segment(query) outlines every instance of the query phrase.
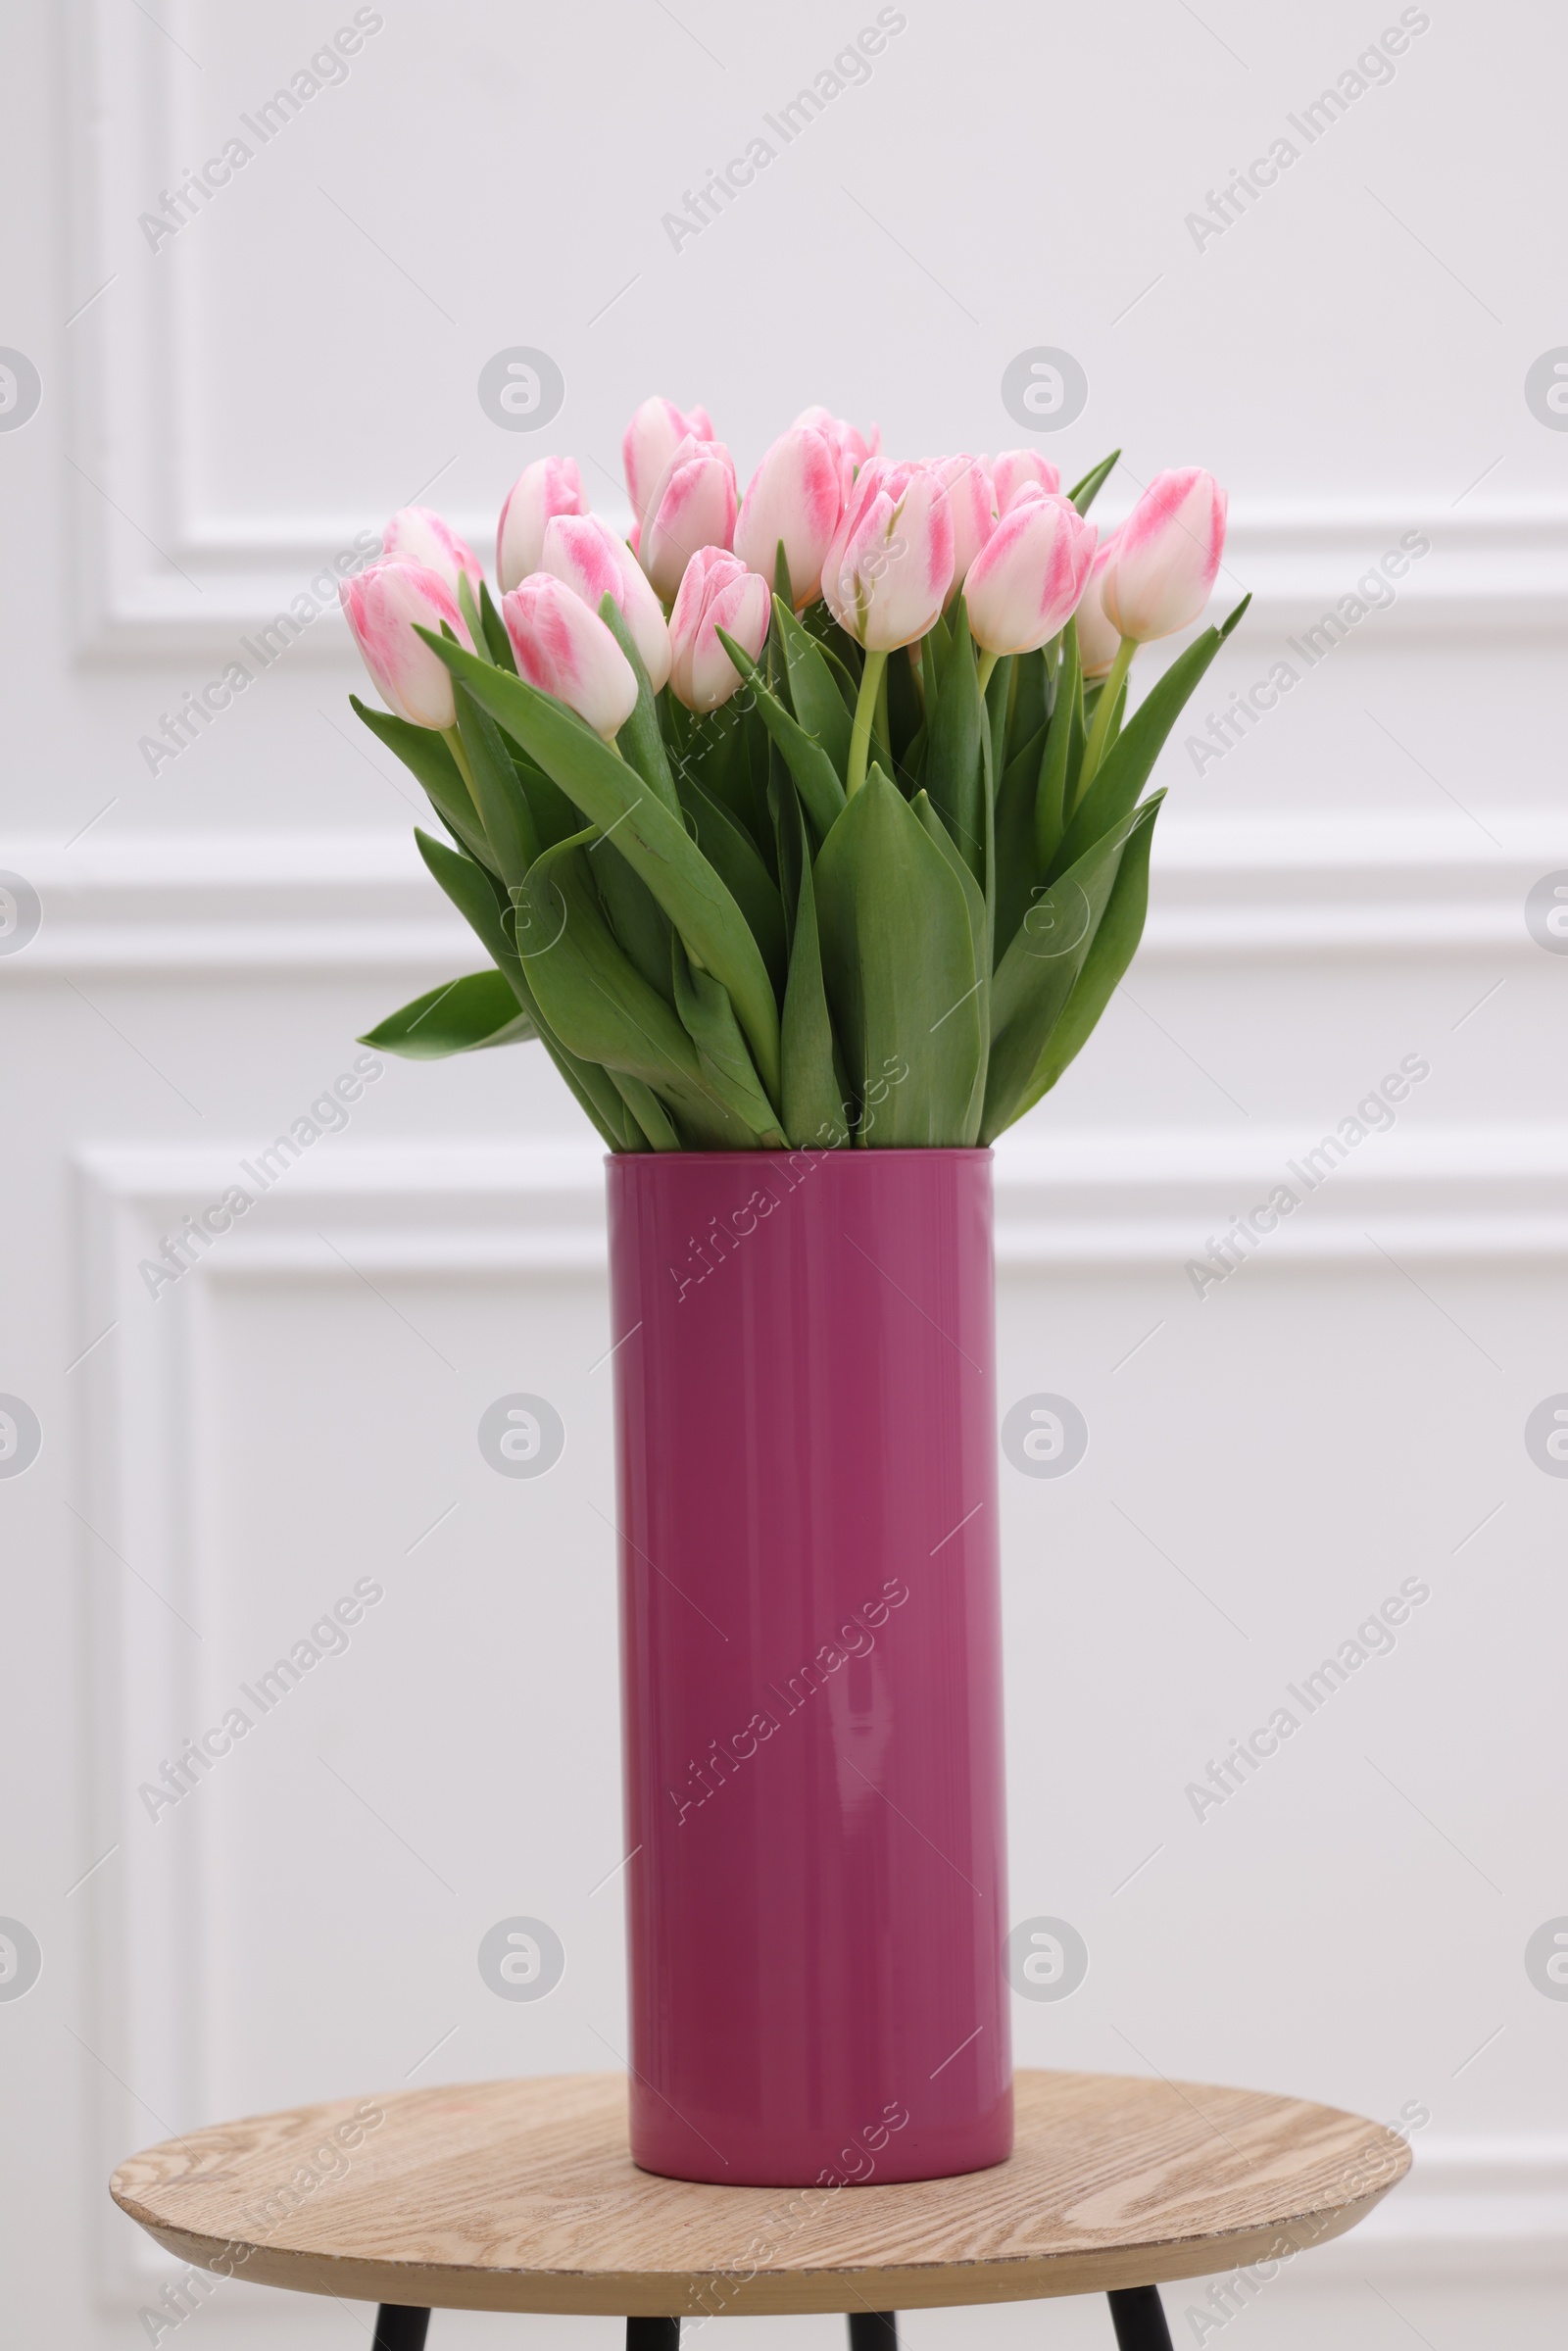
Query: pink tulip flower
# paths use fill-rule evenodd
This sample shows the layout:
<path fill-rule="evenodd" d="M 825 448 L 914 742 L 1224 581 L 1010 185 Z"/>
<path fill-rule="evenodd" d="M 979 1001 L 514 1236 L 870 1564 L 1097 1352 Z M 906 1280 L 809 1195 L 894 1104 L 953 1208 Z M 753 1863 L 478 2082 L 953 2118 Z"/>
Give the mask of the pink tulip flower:
<path fill-rule="evenodd" d="M 1035 651 L 1058 631 L 1076 609 L 1090 573 L 1098 534 L 1097 527 L 1079 516 L 1069 500 L 1030 485 L 1021 490 L 998 522 L 996 530 L 971 566 L 964 590 L 971 632 L 984 651 L 994 656 Z"/>
<path fill-rule="evenodd" d="M 556 514 L 582 515 L 589 512 L 575 459 L 548 457 L 531 464 L 514 482 L 502 507 L 497 528 L 496 570 L 500 592 L 508 592 L 540 566 L 546 525 Z"/>
<path fill-rule="evenodd" d="M 1228 496 L 1205 469 L 1165 470 L 1154 477 L 1119 530 L 1116 549 L 1105 569 L 1100 592 L 1105 616 L 1123 639 L 1142 644 L 1176 632 L 1198 617 L 1207 603 L 1219 567 L 1225 537 Z"/>
<path fill-rule="evenodd" d="M 996 506 L 999 516 L 1006 513 L 1023 487 L 1033 485 L 1052 495 L 1059 491 L 1060 479 L 1058 469 L 1035 451 L 1022 449 L 1004 452 L 993 461 L 991 470 L 996 496 Z"/>
<path fill-rule="evenodd" d="M 656 693 L 668 681 L 671 656 L 669 634 L 660 602 L 627 547 L 601 517 L 588 514 L 577 515 L 559 514 L 549 521 L 544 532 L 540 568 L 571 588 L 596 614 L 607 593 L 621 612 Z"/>
<path fill-rule="evenodd" d="M 1108 674 L 1119 648 L 1120 636 L 1105 615 L 1101 594 L 1104 570 L 1119 542 L 1120 529 L 1109 534 L 1097 548 L 1089 578 L 1076 612 L 1077 637 L 1082 673 L 1087 682 Z"/>
<path fill-rule="evenodd" d="M 441 515 L 427 508 L 416 506 L 401 510 L 390 517 L 383 534 L 382 559 L 423 566 L 440 573 L 455 597 L 460 576 L 466 575 L 476 601 L 483 571 L 472 552 Z"/>
<path fill-rule="evenodd" d="M 690 560 L 674 603 L 669 623 L 672 652 L 671 689 L 686 708 L 697 712 L 709 711 L 727 702 L 743 681 L 716 634 L 720 626 L 756 660 L 760 657 L 770 623 L 771 592 L 766 578 L 721 548 L 710 546 L 699 550 Z"/>
<path fill-rule="evenodd" d="M 974 561 L 996 529 L 997 515 L 992 478 L 983 459 L 964 454 L 933 461 L 933 468 L 946 485 L 953 513 L 955 551 L 954 574 L 949 593 L 950 599 L 961 588 Z"/>
<path fill-rule="evenodd" d="M 452 675 L 434 652 L 415 633 L 415 623 L 439 633 L 444 621 L 466 650 L 473 651 L 470 637 L 447 579 L 435 568 L 406 561 L 382 562 L 339 583 L 340 602 L 370 675 L 382 699 L 396 715 L 416 725 L 440 731 L 450 730 L 456 722 Z"/>
<path fill-rule="evenodd" d="M 794 421 L 794 429 L 814 429 L 824 433 L 839 457 L 842 494 L 846 502 L 858 471 L 880 455 L 881 441 L 880 427 L 873 425 L 869 439 L 846 419 L 835 417 L 823 405 L 815 404 L 803 411 Z"/>
<path fill-rule="evenodd" d="M 639 562 L 662 601 L 673 599 L 692 555 L 707 546 L 730 550 L 738 512 L 736 475 L 730 453 L 722 443 L 688 435 L 679 443 L 648 498 L 638 549 Z"/>
<path fill-rule="evenodd" d="M 772 586 L 778 543 L 784 542 L 794 607 L 799 612 L 819 595 L 823 561 L 838 526 L 843 505 L 840 455 L 827 435 L 815 427 L 793 427 L 773 442 L 755 473 L 740 508 L 734 531 L 734 551 L 744 563 Z"/>
<path fill-rule="evenodd" d="M 607 741 L 614 737 L 635 709 L 638 689 L 635 674 L 609 628 L 574 591 L 549 573 L 538 572 L 503 597 L 501 611 L 522 678 L 570 708 Z"/>
<path fill-rule="evenodd" d="M 686 414 L 668 400 L 656 396 L 644 401 L 631 417 L 622 439 L 623 470 L 636 524 L 642 524 L 649 500 L 680 443 L 687 438 L 711 442 L 714 433 L 708 412 L 700 407 Z"/>
<path fill-rule="evenodd" d="M 955 539 L 952 503 L 938 470 L 929 465 L 869 461 L 860 470 L 823 567 L 822 593 L 835 618 L 866 651 L 883 653 L 922 638 L 943 609 L 954 574 Z"/>

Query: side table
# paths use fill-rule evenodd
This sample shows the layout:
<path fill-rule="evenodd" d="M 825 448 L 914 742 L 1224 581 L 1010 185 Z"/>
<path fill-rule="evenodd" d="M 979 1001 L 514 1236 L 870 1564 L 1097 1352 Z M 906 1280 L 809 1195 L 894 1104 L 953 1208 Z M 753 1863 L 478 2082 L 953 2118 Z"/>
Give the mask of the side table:
<path fill-rule="evenodd" d="M 1344 2111 L 1262 2092 L 1121 2077 L 1023 2071 L 1016 2076 L 1017 2146 L 1003 2166 L 954 2179 L 878 2186 L 871 2154 L 863 2183 L 798 2189 L 691 2185 L 637 2171 L 628 2156 L 623 2077 L 601 2074 L 485 2082 L 315 2105 L 198 2131 L 131 2157 L 110 2181 L 116 2203 L 190 2268 L 172 2292 L 181 2308 L 226 2278 L 379 2304 L 375 2351 L 421 2351 L 432 2307 L 626 2316 L 628 2351 L 678 2351 L 680 2319 L 799 2312 L 848 2314 L 852 2351 L 897 2351 L 896 2311 L 1105 2291 L 1120 2351 L 1170 2351 L 1157 2282 L 1248 2269 L 1254 2291 L 1297 2254 L 1354 2227 L 1408 2169 L 1409 2147 L 1393 2131 Z"/>

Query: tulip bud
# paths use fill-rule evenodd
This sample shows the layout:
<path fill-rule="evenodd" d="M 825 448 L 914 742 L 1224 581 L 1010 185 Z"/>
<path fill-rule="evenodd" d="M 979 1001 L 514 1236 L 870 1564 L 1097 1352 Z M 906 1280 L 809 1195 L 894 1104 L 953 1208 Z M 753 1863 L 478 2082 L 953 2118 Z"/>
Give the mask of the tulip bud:
<path fill-rule="evenodd" d="M 1079 516 L 1069 501 L 1031 484 L 1021 489 L 971 566 L 964 590 L 971 632 L 985 651 L 996 656 L 1035 651 L 1063 626 L 1077 606 L 1090 571 L 1098 534 L 1096 526 Z"/>
<path fill-rule="evenodd" d="M 669 620 L 672 656 L 671 690 L 686 708 L 699 713 L 711 710 L 730 699 L 743 680 L 715 633 L 720 626 L 756 660 L 768 636 L 772 597 L 766 578 L 718 547 L 706 547 L 693 556 L 682 578 Z"/>
<path fill-rule="evenodd" d="M 1053 495 L 1060 489 L 1060 477 L 1056 467 L 1033 450 L 1014 450 L 1002 453 L 993 462 L 991 469 L 999 517 L 1006 513 L 1022 488 L 1031 484 Z"/>
<path fill-rule="evenodd" d="M 1226 528 L 1227 495 L 1206 470 L 1190 468 L 1160 472 L 1150 484 L 1119 530 L 1116 549 L 1105 568 L 1101 593 L 1105 616 L 1122 637 L 1141 644 L 1174 633 L 1198 617 L 1205 607 L 1220 564 Z"/>
<path fill-rule="evenodd" d="M 730 550 L 737 514 L 737 484 L 729 449 L 713 440 L 686 436 L 677 447 L 648 499 L 638 550 L 640 563 L 662 601 L 674 597 L 691 557 L 706 546 Z"/>
<path fill-rule="evenodd" d="M 685 414 L 670 401 L 656 396 L 644 401 L 631 417 L 622 439 L 623 470 L 636 523 L 641 526 L 649 499 L 681 442 L 688 438 L 711 442 L 714 433 L 708 413 L 702 407 Z"/>
<path fill-rule="evenodd" d="M 431 509 L 416 506 L 401 510 L 390 517 L 383 534 L 382 559 L 432 568 L 445 580 L 454 597 L 457 593 L 459 577 L 466 575 L 476 600 L 483 570 L 469 548 L 442 517 Z"/>
<path fill-rule="evenodd" d="M 950 496 L 936 469 L 926 465 L 870 461 L 859 472 L 823 567 L 822 593 L 835 618 L 866 651 L 883 653 L 922 638 L 943 609 L 954 573 L 954 526 Z"/>
<path fill-rule="evenodd" d="M 1115 659 L 1121 639 L 1105 614 L 1101 594 L 1104 571 L 1121 538 L 1118 528 L 1102 541 L 1097 550 L 1087 585 L 1076 611 L 1077 637 L 1082 674 L 1088 682 L 1107 675 Z"/>
<path fill-rule="evenodd" d="M 497 528 L 496 571 L 500 591 L 507 592 L 541 565 L 545 527 L 555 514 L 581 515 L 589 512 L 575 459 L 547 457 L 529 465 L 513 485 L 501 510 Z"/>
<path fill-rule="evenodd" d="M 669 635 L 660 602 L 625 545 L 600 516 L 587 514 L 554 516 L 545 528 L 540 569 L 564 583 L 597 614 L 604 595 L 609 594 L 621 612 L 656 693 L 667 682 L 670 666 Z"/>
<path fill-rule="evenodd" d="M 873 425 L 869 438 L 845 419 L 833 416 L 823 405 L 815 404 L 803 411 L 794 421 L 794 427 L 815 429 L 824 433 L 839 454 L 844 471 L 846 492 L 858 470 L 880 455 L 881 443 L 880 427 Z"/>
<path fill-rule="evenodd" d="M 607 741 L 614 737 L 635 710 L 638 689 L 635 675 L 610 629 L 569 587 L 549 573 L 534 573 L 503 597 L 501 611 L 522 678 L 570 708 Z"/>
<path fill-rule="evenodd" d="M 445 578 L 434 568 L 406 561 L 383 562 L 340 582 L 340 602 L 375 687 L 392 712 L 416 726 L 449 731 L 456 723 L 452 674 L 436 655 L 415 632 L 415 623 L 438 633 L 445 622 L 465 648 L 473 651 L 470 635 Z"/>
<path fill-rule="evenodd" d="M 843 507 L 839 452 L 824 432 L 811 427 L 793 427 L 774 442 L 755 472 L 739 511 L 734 533 L 734 552 L 750 569 L 773 585 L 778 542 L 784 543 L 794 606 L 800 611 L 819 595 L 822 563 L 836 531 Z"/>
<path fill-rule="evenodd" d="M 953 514 L 955 549 L 954 574 L 949 593 L 950 600 L 963 584 L 970 567 L 996 528 L 995 495 L 991 475 L 983 460 L 966 454 L 933 461 L 933 467 L 947 487 Z"/>

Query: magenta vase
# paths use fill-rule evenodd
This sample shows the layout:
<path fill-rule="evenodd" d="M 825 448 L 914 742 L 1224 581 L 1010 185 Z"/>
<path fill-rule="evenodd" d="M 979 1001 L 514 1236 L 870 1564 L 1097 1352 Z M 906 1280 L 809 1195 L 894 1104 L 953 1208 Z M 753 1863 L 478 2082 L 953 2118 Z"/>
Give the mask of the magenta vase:
<path fill-rule="evenodd" d="M 995 1402 L 991 1155 L 980 1150 L 615 1154 L 608 1167 L 617 1424 L 631 2039 L 631 2154 L 645 2170 L 688 2180 L 781 2186 L 941 2178 L 1000 2163 L 1012 2146 L 1011 2067 L 1002 1947 L 1006 1929 Z"/>

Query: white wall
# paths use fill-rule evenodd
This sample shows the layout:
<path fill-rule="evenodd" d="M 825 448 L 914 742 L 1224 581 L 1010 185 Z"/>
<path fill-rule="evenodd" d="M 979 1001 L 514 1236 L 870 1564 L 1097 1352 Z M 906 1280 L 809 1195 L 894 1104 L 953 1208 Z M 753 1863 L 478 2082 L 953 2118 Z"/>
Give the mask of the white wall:
<path fill-rule="evenodd" d="M 1066 348 L 1088 372 L 1088 409 L 1045 446 L 1071 475 L 1120 440 L 1133 488 L 1166 463 L 1208 463 L 1234 492 L 1225 596 L 1255 594 L 1196 724 L 1410 531 L 1431 551 L 1245 741 L 1202 770 L 1174 744 L 1147 949 L 1079 1066 L 1000 1153 L 1004 1398 L 1064 1393 L 1088 1418 L 1088 1457 L 1060 1483 L 1004 1475 L 1015 1914 L 1067 1917 L 1092 1956 L 1070 2001 L 1015 2007 L 1021 2060 L 1286 2087 L 1389 2118 L 1420 2105 L 1415 2177 L 1358 2236 L 1305 2259 L 1224 2330 L 1227 2345 L 1555 2343 L 1568 2282 L 1567 2008 L 1532 1985 L 1526 1940 L 1568 1907 L 1560 1737 L 1565 1488 L 1526 1453 L 1526 1415 L 1567 1385 L 1563 961 L 1526 932 L 1527 894 L 1568 861 L 1557 720 L 1568 578 L 1568 445 L 1526 406 L 1526 369 L 1560 343 L 1560 12 L 1436 1 L 1396 68 L 1308 147 L 1288 125 L 1400 12 L 1140 0 L 1117 11 L 904 2 L 905 29 L 721 218 L 674 250 L 661 219 L 875 16 L 871 5 L 444 9 L 392 0 L 352 65 L 155 252 L 137 220 L 352 17 L 348 5 L 12 7 L 2 132 L 13 248 L 0 337 L 39 369 L 38 413 L 0 440 L 10 714 L 0 861 L 37 891 L 42 928 L 1 966 L 6 1136 L 0 1388 L 37 1412 L 43 1451 L 0 1492 L 8 1612 L 0 1709 L 7 1813 L 0 1907 L 38 1937 L 42 1978 L 0 2017 L 7 2335 L 128 2351 L 163 2271 L 103 2192 L 120 2155 L 208 2118 L 370 2087 L 615 2063 L 623 2021 L 618 1855 L 606 1325 L 597 1147 L 537 1055 L 388 1070 L 242 1227 L 155 1303 L 136 1261 L 352 1063 L 358 1030 L 476 955 L 415 861 L 409 781 L 353 724 L 345 632 L 327 615 L 156 775 L 137 745 L 340 549 L 424 487 L 484 544 L 502 491 L 540 446 L 572 450 L 612 514 L 623 416 L 651 388 L 709 403 L 745 474 L 774 430 L 818 396 L 912 449 L 1006 446 L 1002 370 L 1030 346 Z M 135 1788 L 362 1576 L 385 1590 L 352 1639 L 175 1811 L 148 1821 Z M 1431 1073 L 1252 1262 L 1199 1299 L 1183 1266 L 1408 1054 Z M 1410 1576 L 1431 1598 L 1242 1791 L 1199 1820 L 1183 1789 Z M 354 2346 L 365 2313 L 227 2287 L 181 2338 Z M 566 1422 L 565 1457 L 539 1483 L 497 1478 L 474 1443 L 480 1410 L 512 1390 L 546 1394 Z M 483 1931 L 514 1912 L 556 1926 L 567 1974 L 538 2007 L 493 1998 L 474 1964 Z M 911 2320 L 913 2345 L 1109 2341 L 1096 2304 Z M 538 439 L 498 428 L 475 397 L 484 362 L 520 344 L 557 360 L 565 405 Z M 1185 216 L 1280 134 L 1304 150 L 1250 211 L 1200 247 Z M 442 2318 L 439 2341 L 480 2337 L 610 2345 L 611 2323 Z"/>

